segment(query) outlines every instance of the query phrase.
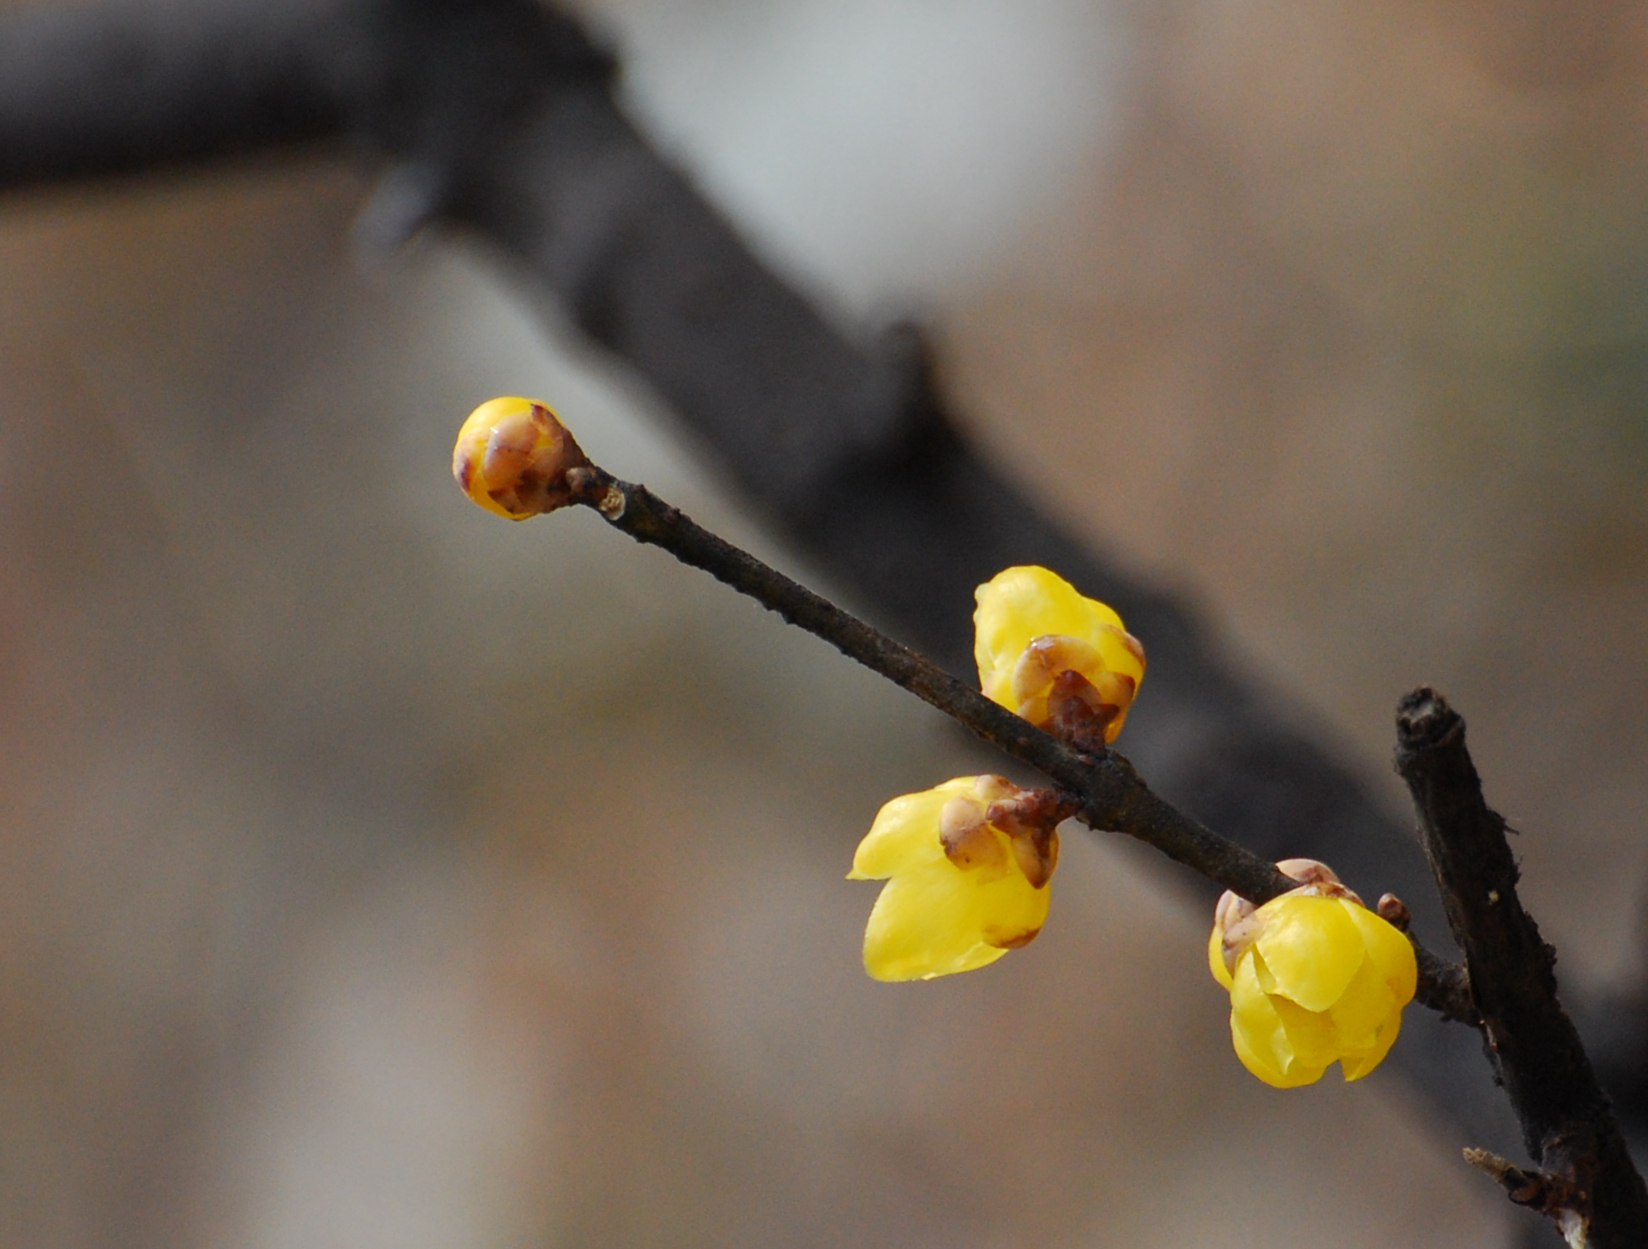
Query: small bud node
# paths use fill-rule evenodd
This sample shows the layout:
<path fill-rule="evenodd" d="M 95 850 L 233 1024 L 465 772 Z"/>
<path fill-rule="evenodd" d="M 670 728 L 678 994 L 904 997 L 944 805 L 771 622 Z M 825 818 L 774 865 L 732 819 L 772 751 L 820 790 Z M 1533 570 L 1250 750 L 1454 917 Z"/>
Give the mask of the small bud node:
<path fill-rule="evenodd" d="M 1401 932 L 1408 933 L 1411 927 L 1411 913 L 1404 903 L 1392 893 L 1385 893 L 1379 899 L 1376 906 L 1376 913 Z"/>

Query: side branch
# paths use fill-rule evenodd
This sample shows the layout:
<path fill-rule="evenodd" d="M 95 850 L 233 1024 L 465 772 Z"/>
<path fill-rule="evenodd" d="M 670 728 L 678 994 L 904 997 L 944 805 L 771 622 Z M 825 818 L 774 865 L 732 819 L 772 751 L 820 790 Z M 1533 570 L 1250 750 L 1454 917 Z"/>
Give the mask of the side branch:
<path fill-rule="evenodd" d="M 1297 886 L 1273 864 L 1208 829 L 1152 792 L 1125 758 L 1109 750 L 1100 755 L 1085 755 L 984 696 L 926 659 L 696 523 L 640 485 L 619 481 L 597 467 L 575 467 L 566 474 L 575 501 L 596 509 L 607 522 L 638 541 L 657 546 L 778 613 L 784 619 L 834 645 L 842 653 L 906 689 L 1015 758 L 1043 772 L 1072 797 L 1083 821 L 1095 829 L 1121 832 L 1145 842 L 1219 886 L 1259 904 Z M 1450 1018 L 1470 1019 L 1469 1000 L 1461 997 L 1463 974 L 1416 944 L 1421 970 L 1420 1000 Z"/>
<path fill-rule="evenodd" d="M 1572 1242 L 1598 1249 L 1638 1249 L 1648 1243 L 1648 1191 L 1633 1166 L 1610 1102 L 1599 1086 L 1575 1028 L 1557 998 L 1554 951 L 1544 941 L 1517 896 L 1518 870 L 1507 841 L 1505 820 L 1487 806 L 1466 746 L 1464 721 L 1435 691 L 1422 688 L 1408 695 L 1399 706 L 1397 768 L 1407 782 L 1419 814 L 1423 842 L 1439 886 L 1450 925 L 1466 957 L 1471 995 L 1480 1014 L 1489 1059 L 1503 1083 L 1522 1128 L 1525 1146 L 1544 1174 L 1533 1178 L 1519 1171 L 1507 1188 L 1539 1196 L 1533 1203 L 1557 1220 Z"/>

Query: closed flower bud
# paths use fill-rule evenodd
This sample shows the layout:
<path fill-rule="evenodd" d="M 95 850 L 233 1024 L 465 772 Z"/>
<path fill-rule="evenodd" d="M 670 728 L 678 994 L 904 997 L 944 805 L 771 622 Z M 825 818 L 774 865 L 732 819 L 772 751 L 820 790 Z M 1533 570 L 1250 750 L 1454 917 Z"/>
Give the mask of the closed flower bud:
<path fill-rule="evenodd" d="M 926 791 L 897 798 L 884 805 L 856 852 L 849 879 L 887 879 L 869 918 L 864 941 L 864 964 L 870 976 L 883 980 L 928 979 L 984 966 L 1036 937 L 1048 910 L 1048 883 L 1057 857 L 1057 833 L 1044 823 L 1028 824 L 1019 818 L 1016 802 L 1023 791 L 997 776 L 957 778 Z"/>
<path fill-rule="evenodd" d="M 1081 595 L 1066 581 L 1039 565 L 1008 568 L 977 590 L 975 655 L 984 694 L 1038 726 L 1059 731 L 1062 722 L 1090 726 L 1108 743 L 1118 735 L 1145 669 L 1143 646 L 1123 629 L 1120 617 L 1109 606 Z"/>
<path fill-rule="evenodd" d="M 461 488 L 478 506 L 517 521 L 567 505 L 573 500 L 566 479 L 567 470 L 590 463 L 570 433 L 546 404 L 522 397 L 508 396 L 492 399 L 476 408 L 461 427 L 453 453 L 453 473 Z"/>
<path fill-rule="evenodd" d="M 1418 975 L 1410 940 L 1367 907 L 1323 865 L 1310 860 L 1287 860 L 1277 865 L 1285 874 L 1306 883 L 1258 907 L 1228 892 L 1218 901 L 1208 952 L 1211 973 L 1231 994 L 1231 1030 L 1236 1055 L 1256 1077 L 1276 1087 L 1295 1087 L 1315 1082 L 1333 1062 L 1340 1061 L 1346 1081 L 1363 1077 L 1381 1062 L 1398 1035 L 1402 1008 L 1414 995 Z"/>

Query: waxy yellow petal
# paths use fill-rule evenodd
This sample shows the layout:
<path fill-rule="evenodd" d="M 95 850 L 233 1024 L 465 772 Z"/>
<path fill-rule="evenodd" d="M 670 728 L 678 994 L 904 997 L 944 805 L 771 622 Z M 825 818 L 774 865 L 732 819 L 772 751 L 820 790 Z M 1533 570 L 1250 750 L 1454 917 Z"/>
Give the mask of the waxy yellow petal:
<path fill-rule="evenodd" d="M 1278 1088 L 1296 1087 L 1315 1082 L 1336 1057 L 1322 1027 L 1308 1014 L 1293 1004 L 1264 992 L 1259 983 L 1259 962 L 1251 952 L 1242 958 L 1233 977 L 1231 1025 L 1233 1042 L 1239 1058 L 1260 1079 Z"/>
<path fill-rule="evenodd" d="M 1368 956 L 1398 1000 L 1403 1003 L 1412 999 L 1417 987 L 1417 964 L 1410 939 L 1378 915 L 1352 903 L 1341 901 L 1347 913 L 1362 933 Z"/>
<path fill-rule="evenodd" d="M 941 857 L 939 861 L 897 874 L 883 889 L 871 913 L 865 934 L 864 963 L 869 974 L 879 980 L 926 979 L 985 966 L 1034 936 L 1046 920 L 1049 890 L 1033 888 L 1018 871 L 1005 873 L 993 881 L 976 884 L 965 871 Z"/>
<path fill-rule="evenodd" d="M 1361 1079 L 1381 1063 L 1397 1039 L 1400 1031 L 1401 1016 L 1397 1010 L 1381 1028 L 1372 1047 L 1360 1056 L 1346 1056 L 1342 1061 L 1342 1068 L 1346 1082 Z"/>
<path fill-rule="evenodd" d="M 1371 961 L 1364 959 L 1356 974 L 1343 993 L 1325 1013 L 1333 1023 L 1341 1051 L 1346 1054 L 1364 1054 L 1374 1049 L 1381 1031 L 1396 1009 L 1396 998 Z"/>
<path fill-rule="evenodd" d="M 1340 998 L 1365 957 L 1365 946 L 1358 929 L 1335 898 L 1285 895 L 1268 904 L 1267 919 L 1254 944 L 1275 981 L 1266 991 L 1278 993 L 1310 1011 L 1324 1011 Z"/>
<path fill-rule="evenodd" d="M 1217 982 L 1227 990 L 1231 989 L 1233 982 L 1230 970 L 1226 967 L 1223 956 L 1223 934 L 1216 925 L 1210 936 L 1208 954 L 1210 971 Z"/>
<path fill-rule="evenodd" d="M 848 879 L 885 879 L 904 869 L 944 858 L 943 848 L 936 834 L 940 813 L 952 797 L 974 793 L 976 777 L 965 777 L 948 781 L 932 789 L 891 799 L 880 809 L 869 832 L 858 845 Z"/>

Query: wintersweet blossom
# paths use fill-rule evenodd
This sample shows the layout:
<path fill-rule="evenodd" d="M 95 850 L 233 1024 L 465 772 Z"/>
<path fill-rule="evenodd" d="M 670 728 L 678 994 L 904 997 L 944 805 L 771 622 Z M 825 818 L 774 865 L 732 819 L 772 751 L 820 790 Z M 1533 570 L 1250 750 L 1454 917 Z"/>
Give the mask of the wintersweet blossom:
<path fill-rule="evenodd" d="M 1035 938 L 1048 911 L 1048 883 L 1057 859 L 1057 832 L 1019 828 L 1011 819 L 991 818 L 992 807 L 1011 802 L 1021 791 L 998 776 L 954 778 L 932 789 L 895 798 L 883 806 L 857 850 L 848 879 L 887 879 L 869 918 L 864 941 L 864 967 L 873 978 L 889 981 L 927 979 L 982 967 Z"/>
<path fill-rule="evenodd" d="M 1370 910 L 1323 865 L 1310 860 L 1290 860 L 1277 864 L 1284 873 L 1305 883 L 1257 908 L 1227 891 L 1218 902 L 1208 952 L 1211 973 L 1231 994 L 1231 1029 L 1236 1055 L 1257 1078 L 1276 1087 L 1295 1087 L 1315 1082 L 1337 1060 L 1347 1081 L 1361 1078 L 1380 1064 L 1399 1033 L 1402 1007 L 1415 995 L 1417 972 L 1415 956 L 1409 938 Z"/>
<path fill-rule="evenodd" d="M 478 405 L 461 427 L 453 452 L 453 474 L 463 491 L 482 508 L 518 521 L 563 506 L 571 500 L 565 477 L 568 469 L 589 464 L 580 447 L 552 410 L 542 402 L 518 396 L 502 396 Z"/>
<path fill-rule="evenodd" d="M 1056 709 L 1048 706 L 1057 681 L 1064 697 L 1079 700 L 1102 729 L 1105 742 L 1112 741 L 1120 731 L 1145 670 L 1144 648 L 1125 630 L 1118 614 L 1104 603 L 1084 597 L 1059 576 L 1040 566 L 1017 566 L 1006 569 L 977 590 L 975 655 L 985 695 L 1041 727 L 1049 727 Z"/>

